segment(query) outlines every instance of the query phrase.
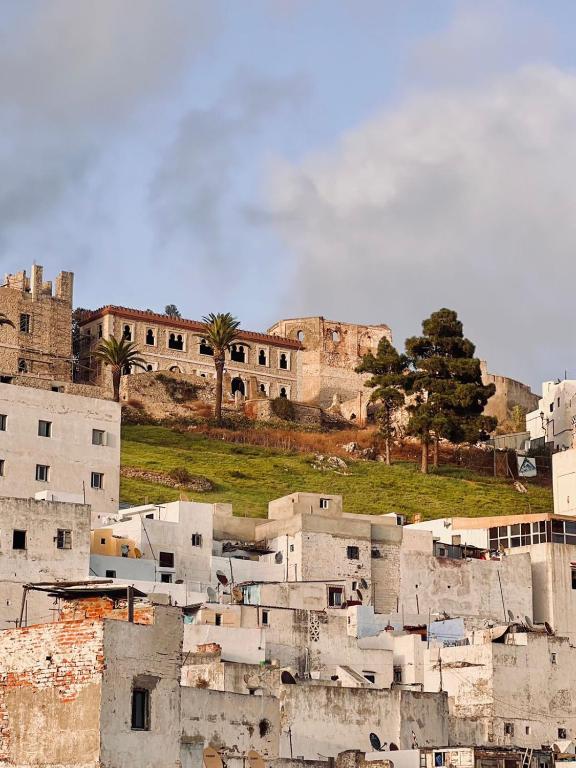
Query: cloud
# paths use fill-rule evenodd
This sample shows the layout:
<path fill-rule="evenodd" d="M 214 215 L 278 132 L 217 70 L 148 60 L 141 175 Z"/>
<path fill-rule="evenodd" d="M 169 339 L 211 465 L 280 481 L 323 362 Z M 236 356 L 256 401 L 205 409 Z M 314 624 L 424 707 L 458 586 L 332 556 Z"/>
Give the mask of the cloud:
<path fill-rule="evenodd" d="M 150 187 L 150 203 L 162 238 L 168 240 L 175 238 L 193 239 L 197 247 L 196 253 L 213 266 L 220 265 L 223 259 L 222 240 L 227 205 L 239 166 L 255 162 L 250 153 L 251 143 L 265 125 L 283 112 L 294 112 L 308 96 L 308 82 L 300 74 L 274 78 L 241 74 L 232 81 L 212 108 L 190 110 L 182 120 L 176 136 L 167 148 Z"/>
<path fill-rule="evenodd" d="M 137 127 L 131 122 L 141 108 L 160 98 L 178 83 L 189 61 L 208 42 L 216 27 L 216 19 L 207 4 L 193 0 L 50 0 L 22 0 L 3 16 L 0 26 L 0 195 L 0 228 L 6 243 L 12 230 L 41 223 L 81 188 L 101 154 L 111 146 L 119 133 Z"/>
<path fill-rule="evenodd" d="M 573 175 L 576 159 L 576 77 L 554 67 L 528 68 L 486 87 L 464 91 L 448 90 L 419 95 L 357 127 L 329 151 L 309 157 L 297 165 L 279 162 L 272 176 L 267 220 L 280 234 L 296 258 L 296 279 L 290 290 L 290 312 L 299 299 L 299 311 L 390 324 L 398 342 L 419 329 L 420 321 L 436 308 L 449 305 L 461 313 L 466 330 L 494 371 L 538 381 L 558 374 L 574 358 L 575 346 L 572 324 L 568 321 L 576 279 L 576 198 Z"/>

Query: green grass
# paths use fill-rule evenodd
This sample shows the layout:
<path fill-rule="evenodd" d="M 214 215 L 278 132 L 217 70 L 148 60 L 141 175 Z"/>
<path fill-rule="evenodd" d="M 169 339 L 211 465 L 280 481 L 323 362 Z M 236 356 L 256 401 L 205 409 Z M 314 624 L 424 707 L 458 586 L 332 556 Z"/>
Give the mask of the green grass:
<path fill-rule="evenodd" d="M 296 491 L 343 494 L 345 512 L 376 514 L 392 512 L 407 514 L 421 513 L 424 519 L 452 516 L 477 516 L 552 511 L 551 490 L 530 484 L 528 495 L 518 493 L 508 481 L 489 477 L 456 467 L 442 466 L 436 473 L 425 476 L 419 473 L 414 463 L 400 462 L 390 467 L 377 462 L 350 461 L 349 475 L 345 476 L 329 471 L 322 472 L 311 468 L 312 456 L 286 453 L 276 450 L 244 445 L 237 445 L 192 434 L 182 434 L 162 427 L 148 426 L 123 426 L 122 463 L 127 466 L 165 471 L 184 466 L 190 473 L 205 476 L 214 484 L 214 490 L 206 493 L 187 493 L 190 499 L 209 502 L 232 502 L 236 515 L 265 517 L 268 501 Z M 121 478 L 121 501 L 135 504 L 164 502 L 179 499 L 180 492 L 176 489 L 134 479 Z"/>

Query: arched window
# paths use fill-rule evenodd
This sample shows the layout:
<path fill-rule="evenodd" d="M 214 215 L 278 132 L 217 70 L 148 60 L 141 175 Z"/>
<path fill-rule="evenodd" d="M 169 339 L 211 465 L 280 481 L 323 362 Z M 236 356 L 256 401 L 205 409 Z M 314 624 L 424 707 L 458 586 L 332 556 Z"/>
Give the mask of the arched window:
<path fill-rule="evenodd" d="M 262 366 L 266 366 L 267 364 L 267 360 L 266 353 L 264 349 L 259 350 L 258 360 L 258 364 Z"/>
<path fill-rule="evenodd" d="M 148 371 L 153 371 L 153 367 L 152 364 L 147 364 L 146 369 Z"/>
<path fill-rule="evenodd" d="M 232 344 L 230 355 L 232 360 L 236 362 L 245 363 L 246 361 L 245 348 L 241 345 Z"/>
<path fill-rule="evenodd" d="M 130 325 L 125 324 L 123 330 L 123 338 L 127 341 L 131 341 L 132 339 L 132 333 Z"/>
<path fill-rule="evenodd" d="M 335 331 L 332 331 L 332 341 L 335 343 L 339 343 L 341 339 L 341 335 L 340 334 L 337 330 L 333 330 Z"/>
<path fill-rule="evenodd" d="M 285 353 L 281 353 L 279 359 L 279 368 L 282 369 L 288 369 L 288 359 L 286 354 Z"/>
<path fill-rule="evenodd" d="M 183 338 L 181 334 L 170 333 L 169 335 L 168 346 L 169 348 L 177 350 L 183 350 Z"/>
<path fill-rule="evenodd" d="M 130 365 L 125 365 L 123 368 L 123 375 L 130 375 L 132 371 L 132 369 Z"/>
<path fill-rule="evenodd" d="M 264 393 L 265 395 L 266 391 L 266 388 L 264 383 L 260 384 L 260 392 Z"/>
<path fill-rule="evenodd" d="M 18 362 L 18 372 L 21 373 L 28 373 L 28 362 L 24 359 L 19 359 Z"/>
<path fill-rule="evenodd" d="M 155 337 L 153 329 L 149 328 L 146 332 L 146 344 L 149 345 L 154 346 L 155 344 Z"/>
<path fill-rule="evenodd" d="M 237 392 L 240 392 L 243 396 L 245 393 L 245 387 L 244 383 L 240 377 L 235 377 L 231 383 L 231 391 L 233 395 Z"/>
<path fill-rule="evenodd" d="M 177 366 L 172 366 L 168 369 L 172 372 L 177 373 L 181 373 L 181 371 L 179 367 Z"/>
<path fill-rule="evenodd" d="M 287 398 L 287 392 L 285 387 L 281 387 L 279 395 L 282 398 Z"/>
<path fill-rule="evenodd" d="M 201 339 L 199 347 L 199 353 L 202 355 L 208 355 L 213 356 L 214 352 L 212 347 L 209 346 L 206 340 L 207 339 Z"/>
<path fill-rule="evenodd" d="M 298 340 L 301 342 L 303 342 L 305 337 L 304 333 L 302 330 L 298 330 L 296 335 Z"/>

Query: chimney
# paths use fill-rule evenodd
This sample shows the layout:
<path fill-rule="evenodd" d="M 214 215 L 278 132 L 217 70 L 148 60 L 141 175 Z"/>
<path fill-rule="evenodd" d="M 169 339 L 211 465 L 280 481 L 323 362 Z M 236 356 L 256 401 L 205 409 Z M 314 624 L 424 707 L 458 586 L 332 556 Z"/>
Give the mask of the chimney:
<path fill-rule="evenodd" d="M 34 264 L 31 269 L 30 286 L 30 292 L 33 300 L 38 300 L 41 294 L 43 285 L 43 267 L 39 265 Z"/>

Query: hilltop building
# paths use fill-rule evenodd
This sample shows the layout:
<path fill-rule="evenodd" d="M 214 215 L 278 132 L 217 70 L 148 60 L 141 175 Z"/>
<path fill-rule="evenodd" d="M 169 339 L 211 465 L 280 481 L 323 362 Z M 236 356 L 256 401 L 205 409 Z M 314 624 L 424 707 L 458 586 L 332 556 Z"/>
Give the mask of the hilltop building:
<path fill-rule="evenodd" d="M 574 433 L 576 424 L 576 380 L 564 380 L 560 381 L 550 381 L 542 383 L 542 395 L 537 404 L 526 416 L 526 428 L 530 435 L 531 443 L 536 445 L 540 443 L 548 445 L 555 451 L 564 450 L 573 446 Z"/>

